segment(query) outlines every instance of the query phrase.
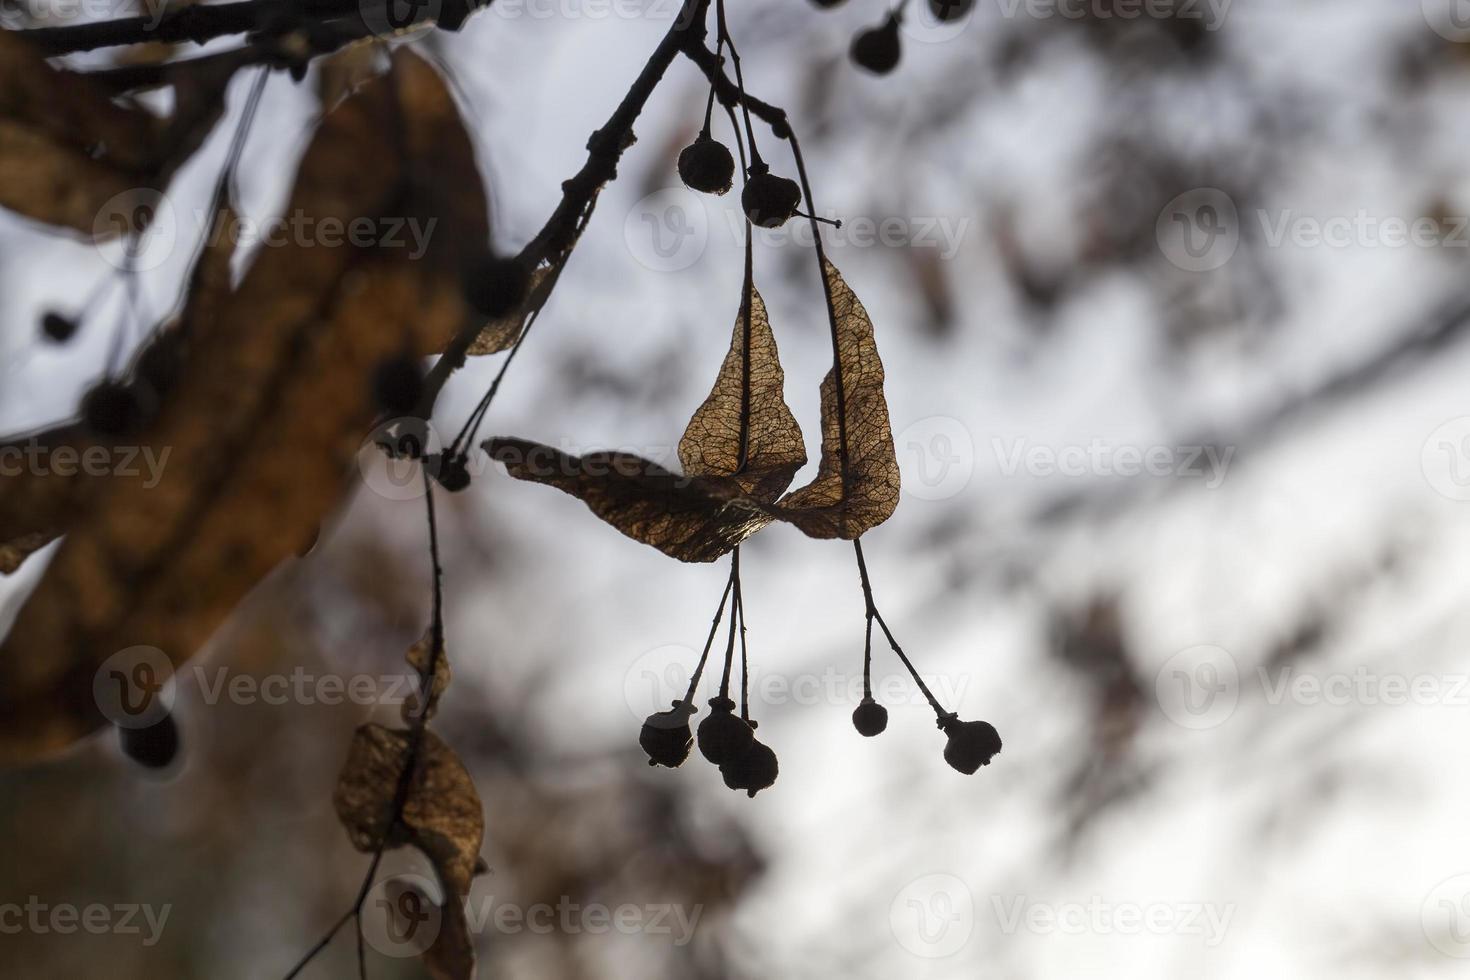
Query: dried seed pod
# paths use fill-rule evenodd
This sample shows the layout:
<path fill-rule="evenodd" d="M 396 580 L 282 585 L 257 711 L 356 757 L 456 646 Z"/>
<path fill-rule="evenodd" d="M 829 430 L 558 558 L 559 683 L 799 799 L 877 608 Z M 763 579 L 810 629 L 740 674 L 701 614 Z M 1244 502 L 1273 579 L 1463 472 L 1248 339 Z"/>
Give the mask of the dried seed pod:
<path fill-rule="evenodd" d="M 749 220 L 758 227 L 771 228 L 779 227 L 796 214 L 801 200 L 801 189 L 795 181 L 763 171 L 751 173 L 742 193 L 742 206 Z"/>
<path fill-rule="evenodd" d="M 520 307 L 529 289 L 530 275 L 524 264 L 515 258 L 491 258 L 479 263 L 464 278 L 465 297 L 479 315 L 492 320 L 507 316 Z"/>
<path fill-rule="evenodd" d="M 97 435 L 109 438 L 122 437 L 138 431 L 143 425 L 149 413 L 147 405 L 136 388 L 117 380 L 105 380 L 96 384 L 84 397 L 82 404 L 82 416 L 87 426 Z"/>
<path fill-rule="evenodd" d="M 171 715 L 164 715 L 160 720 L 145 728 L 118 727 L 120 744 L 124 753 L 135 761 L 151 769 L 162 769 L 171 764 L 178 752 L 180 741 L 178 729 Z"/>
<path fill-rule="evenodd" d="M 953 22 L 966 16 L 971 12 L 974 6 L 974 0 L 929 0 L 929 7 L 936 20 L 943 23 Z"/>
<path fill-rule="evenodd" d="M 468 460 L 467 454 L 446 452 L 431 457 L 428 462 L 431 468 L 431 473 L 443 488 L 451 492 L 459 492 L 469 486 L 471 479 L 467 464 Z"/>
<path fill-rule="evenodd" d="M 133 373 L 139 382 L 146 385 L 157 395 L 163 395 L 172 389 L 182 374 L 183 364 L 182 339 L 177 332 L 171 331 L 163 334 L 146 348 L 138 360 Z"/>
<path fill-rule="evenodd" d="M 660 765 L 671 768 L 679 767 L 688 757 L 693 743 L 689 719 L 696 710 L 694 706 L 681 701 L 675 701 L 671 710 L 652 714 L 645 719 L 639 737 L 639 744 L 649 756 L 649 766 Z"/>
<path fill-rule="evenodd" d="M 997 730 L 987 722 L 981 721 L 960 722 L 955 714 L 950 714 L 939 720 L 939 727 L 949 736 L 944 752 L 944 758 L 953 768 L 967 775 L 975 773 L 981 766 L 988 765 L 995 755 L 1001 751 L 1002 743 Z"/>
<path fill-rule="evenodd" d="M 873 737 L 883 732 L 886 728 L 888 721 L 888 712 L 886 708 L 870 697 L 865 697 L 853 713 L 852 718 L 854 726 L 859 733 L 866 737 Z"/>
<path fill-rule="evenodd" d="M 872 73 L 881 75 L 891 72 L 899 63 L 901 52 L 899 33 L 900 18 L 894 13 L 880 26 L 863 31 L 856 36 L 851 47 L 851 57 L 858 66 Z"/>
<path fill-rule="evenodd" d="M 41 319 L 41 328 L 44 335 L 47 339 L 55 343 L 65 343 L 73 337 L 78 327 L 76 321 L 64 315 L 54 311 L 47 311 Z"/>
<path fill-rule="evenodd" d="M 374 403 L 381 412 L 395 416 L 407 414 L 416 408 L 423 394 L 424 378 L 422 366 L 418 359 L 409 354 L 405 353 L 385 359 L 375 369 L 372 382 L 372 394 Z"/>
<path fill-rule="evenodd" d="M 758 740 L 753 739 L 740 754 L 720 767 L 725 785 L 733 790 L 744 790 L 752 798 L 761 790 L 773 785 L 779 773 L 778 760 L 773 750 Z"/>
<path fill-rule="evenodd" d="M 709 701 L 713 713 L 698 726 L 698 742 L 701 753 L 713 764 L 722 765 L 740 755 L 754 741 L 754 734 L 749 724 L 734 714 L 735 703 L 727 698 L 717 697 Z"/>
<path fill-rule="evenodd" d="M 732 188 L 735 169 L 734 159 L 726 146 L 702 132 L 695 141 L 683 149 L 678 158 L 678 170 L 681 180 L 693 190 L 716 195 L 725 195 Z"/>

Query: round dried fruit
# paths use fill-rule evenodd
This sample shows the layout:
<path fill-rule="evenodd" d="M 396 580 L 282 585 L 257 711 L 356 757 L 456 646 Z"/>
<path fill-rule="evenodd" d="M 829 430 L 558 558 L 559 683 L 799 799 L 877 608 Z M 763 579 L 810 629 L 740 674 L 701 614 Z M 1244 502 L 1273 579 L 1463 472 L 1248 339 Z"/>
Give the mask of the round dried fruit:
<path fill-rule="evenodd" d="M 775 782 L 779 772 L 778 760 L 773 750 L 758 740 L 753 741 L 735 758 L 720 767 L 725 784 L 731 789 L 745 790 L 752 799 L 760 790 L 770 787 Z"/>
<path fill-rule="evenodd" d="M 964 774 L 974 774 L 981 766 L 988 765 L 995 755 L 1001 751 L 1002 743 L 997 730 L 987 722 L 981 721 L 960 722 L 955 714 L 949 714 L 939 721 L 939 727 L 946 732 L 948 739 L 944 752 L 944 758 L 952 767 Z"/>
<path fill-rule="evenodd" d="M 881 75 L 891 72 L 899 63 L 901 52 L 899 33 L 900 20 L 897 15 L 890 15 L 887 21 L 880 26 L 863 31 L 856 36 L 851 47 L 851 57 L 858 66 L 872 73 Z"/>
<path fill-rule="evenodd" d="M 859 733 L 866 737 L 873 737 L 883 732 L 886 728 L 888 721 L 888 713 L 886 708 L 870 697 L 866 697 L 853 712 L 852 718 L 854 726 Z"/>
<path fill-rule="evenodd" d="M 712 714 L 698 726 L 698 742 L 701 753 L 711 762 L 717 765 L 724 765 L 727 761 L 737 758 L 755 739 L 750 725 L 734 714 L 735 703 L 727 698 L 717 697 L 710 700 Z"/>
<path fill-rule="evenodd" d="M 678 160 L 678 170 L 681 180 L 693 190 L 716 195 L 724 195 L 732 189 L 735 167 L 734 160 L 729 150 L 725 145 L 702 133 L 696 140 L 681 151 Z"/>
<path fill-rule="evenodd" d="M 773 228 L 781 226 L 795 214 L 801 201 L 801 189 L 795 181 L 766 172 L 756 172 L 749 177 L 742 193 L 742 206 L 749 220 L 758 227 Z"/>
<path fill-rule="evenodd" d="M 679 767 L 688 757 L 693 741 L 689 721 L 696 708 L 681 701 L 675 701 L 671 710 L 652 714 L 645 719 L 639 737 L 639 744 L 649 756 L 649 766 L 660 765 L 671 768 Z"/>

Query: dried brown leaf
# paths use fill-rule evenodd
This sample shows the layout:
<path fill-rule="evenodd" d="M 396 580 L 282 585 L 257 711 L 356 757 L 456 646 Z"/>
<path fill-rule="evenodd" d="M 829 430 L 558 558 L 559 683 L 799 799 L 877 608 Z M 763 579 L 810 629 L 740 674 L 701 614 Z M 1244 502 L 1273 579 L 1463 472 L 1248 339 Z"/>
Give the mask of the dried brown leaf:
<path fill-rule="evenodd" d="M 530 318 L 541 310 L 549 298 L 561 270 L 548 265 L 541 265 L 532 271 L 524 300 L 518 309 L 507 315 L 490 321 L 480 332 L 467 350 L 467 355 L 480 356 L 498 353 L 512 347 L 523 333 Z"/>
<path fill-rule="evenodd" d="M 334 793 L 334 807 L 354 846 L 365 853 L 406 845 L 415 846 L 430 859 L 444 892 L 438 934 L 421 956 L 431 975 L 440 980 L 466 980 L 473 977 L 475 957 L 465 918 L 465 898 L 481 861 L 479 853 L 484 833 L 483 809 L 473 782 L 457 756 L 432 732 L 423 730 L 399 819 L 394 818 L 400 783 L 412 756 L 412 733 L 369 723 L 358 728 Z"/>
<path fill-rule="evenodd" d="M 499 438 L 485 442 L 485 450 L 515 478 L 555 487 L 582 500 L 597 516 L 624 534 L 683 562 L 708 562 L 716 560 L 771 521 L 755 501 L 748 499 L 734 479 L 680 476 L 636 455 L 605 451 L 574 457 L 551 447 L 521 439 Z"/>
<path fill-rule="evenodd" d="M 471 777 L 453 751 L 431 731 L 422 731 L 417 757 L 398 822 L 393 819 L 400 776 L 409 764 L 412 733 L 369 723 L 358 727 L 334 792 L 334 807 L 355 848 L 366 853 L 407 844 L 418 848 L 431 860 L 445 890 L 462 897 L 467 894 L 477 865 L 484 832 L 483 810 Z"/>
<path fill-rule="evenodd" d="M 405 657 L 406 661 L 417 673 L 418 688 L 404 702 L 401 709 L 401 716 L 406 723 L 417 719 L 421 713 L 419 692 L 422 688 L 422 680 L 427 674 L 430 664 L 430 652 L 434 646 L 432 629 L 410 648 Z M 441 644 L 435 661 L 425 717 L 432 718 L 437 711 L 438 701 L 452 679 L 452 674 L 446 653 Z"/>
<path fill-rule="evenodd" d="M 203 248 L 191 269 L 188 282 L 188 293 L 179 326 L 187 332 L 213 323 L 233 291 L 232 266 L 240 234 L 240 219 L 227 186 L 222 186 L 215 198 Z"/>
<path fill-rule="evenodd" d="M 90 695 L 91 679 L 100 662 L 117 649 L 144 643 L 161 648 L 176 664 L 190 657 L 245 594 L 307 539 L 349 489 L 352 460 L 375 420 L 368 382 L 381 362 L 408 349 L 422 355 L 442 349 L 468 316 L 460 285 L 460 254 L 485 240 L 483 194 L 479 179 L 443 135 L 463 126 L 435 73 L 422 60 L 400 50 L 391 73 L 365 85 L 324 118 L 300 165 L 289 209 L 314 221 L 428 214 L 438 221 L 424 256 L 402 247 L 347 248 L 297 240 L 261 250 L 210 328 L 191 340 L 187 368 L 136 445 L 169 459 L 155 483 L 118 473 L 80 483 L 69 508 L 77 515 L 47 572 L 0 649 L 0 761 L 23 760 L 65 745 L 103 722 Z M 429 202 L 412 194 L 424 184 L 411 177 L 437 168 L 439 181 L 456 185 L 452 191 L 435 190 Z M 453 199 L 454 212 L 433 213 Z"/>
<path fill-rule="evenodd" d="M 788 487 L 797 470 L 807 461 L 801 430 L 784 399 L 784 376 L 764 301 L 747 278 L 746 295 L 737 318 L 730 347 L 710 395 L 691 418 L 677 449 L 686 475 L 733 477 L 744 492 L 769 504 Z"/>
<path fill-rule="evenodd" d="M 120 232 L 128 223 L 148 214 L 117 203 L 118 195 L 133 194 L 139 205 L 146 202 L 137 192 L 162 188 L 177 167 L 198 148 L 223 111 L 223 91 L 236 64 L 223 64 L 174 76 L 176 107 L 171 119 L 161 119 L 137 106 L 115 104 L 104 89 L 82 74 L 50 67 L 41 53 L 11 32 L 0 32 L 0 204 L 28 217 L 90 234 Z"/>
<path fill-rule="evenodd" d="M 864 308 L 833 265 L 828 261 L 823 267 L 838 338 L 838 362 L 841 367 L 843 404 L 839 410 L 836 367 L 826 375 L 821 387 L 823 443 L 819 471 L 811 483 L 787 495 L 775 506 L 775 515 L 791 523 L 811 537 L 853 539 L 886 520 L 897 506 L 900 490 L 900 476 L 883 387 L 884 372 L 874 340 L 872 323 Z M 840 419 L 845 419 L 846 451 L 845 455 Z"/>
<path fill-rule="evenodd" d="M 390 878 L 384 883 L 388 901 L 387 914 L 397 919 L 397 934 L 412 937 L 425 922 L 432 922 L 433 937 L 428 947 L 419 956 L 433 980 L 469 980 L 474 976 L 475 954 L 464 902 L 449 896 L 439 906 L 416 882 L 403 878 Z"/>

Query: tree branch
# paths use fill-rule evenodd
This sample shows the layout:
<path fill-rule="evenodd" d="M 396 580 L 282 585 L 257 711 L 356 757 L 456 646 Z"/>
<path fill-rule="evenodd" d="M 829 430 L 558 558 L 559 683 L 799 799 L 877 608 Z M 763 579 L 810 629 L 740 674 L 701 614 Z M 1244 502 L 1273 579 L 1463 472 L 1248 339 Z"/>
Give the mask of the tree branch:
<path fill-rule="evenodd" d="M 710 0 L 684 0 L 679 14 L 612 115 L 587 141 L 588 157 L 581 169 L 563 184 L 563 197 L 543 227 L 517 256 L 528 270 L 545 261 L 560 263 L 574 245 L 604 185 L 615 178 L 622 154 L 635 140 L 632 127 L 678 53 L 692 47 L 702 50 L 707 32 L 706 15 Z M 485 325 L 475 320 L 459 332 L 427 375 L 423 405 L 431 408 L 449 375 L 464 364 L 468 350 Z"/>

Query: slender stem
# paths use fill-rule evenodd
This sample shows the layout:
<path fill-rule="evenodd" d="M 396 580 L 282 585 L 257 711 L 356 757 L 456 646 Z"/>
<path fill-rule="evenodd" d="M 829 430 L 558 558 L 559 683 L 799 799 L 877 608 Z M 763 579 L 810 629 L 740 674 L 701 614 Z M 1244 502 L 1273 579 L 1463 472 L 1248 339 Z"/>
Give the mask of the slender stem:
<path fill-rule="evenodd" d="M 632 128 L 647 102 L 678 54 L 692 45 L 705 51 L 706 17 L 710 0 L 685 0 L 679 14 L 612 115 L 587 141 L 588 158 L 580 170 L 563 183 L 563 197 L 538 234 L 523 248 L 518 257 L 527 269 L 535 269 L 542 261 L 561 262 L 574 245 L 590 217 L 601 188 L 615 177 L 622 153 L 632 142 Z M 484 325 L 473 320 L 454 337 L 426 379 L 425 405 L 431 406 L 449 375 L 464 364 L 468 351 Z"/>
<path fill-rule="evenodd" d="M 420 709 L 413 714 L 408 732 L 408 750 L 404 768 L 400 770 L 392 802 L 390 818 L 351 906 L 286 975 L 285 980 L 293 980 L 330 942 L 348 920 L 357 923 L 359 976 L 366 977 L 365 954 L 362 944 L 361 912 L 372 887 L 393 830 L 400 823 L 418 768 L 437 668 L 443 652 L 444 637 L 443 618 L 443 572 L 440 554 L 433 488 L 428 472 L 425 468 L 423 472 L 431 563 L 432 601 L 431 649 L 428 663 L 420 669 Z"/>
<path fill-rule="evenodd" d="M 732 568 L 732 573 L 728 579 L 718 607 L 712 622 L 709 634 L 702 654 L 683 701 L 687 705 L 692 705 L 694 696 L 703 674 L 711 648 L 728 600 L 732 592 L 735 582 L 735 578 Z"/>
<path fill-rule="evenodd" d="M 872 654 L 872 629 L 874 617 L 870 608 L 865 615 L 866 623 L 863 679 L 864 699 L 869 701 L 872 697 L 871 678 Z"/>
<path fill-rule="evenodd" d="M 920 676 L 892 633 L 875 604 L 870 580 L 860 541 L 853 541 L 869 622 L 868 629 L 871 638 L 871 626 L 874 619 L 879 624 L 890 644 L 941 721 L 948 715 Z"/>
<path fill-rule="evenodd" d="M 828 313 L 833 356 L 833 378 L 835 393 L 841 479 L 844 495 L 849 484 L 850 467 L 846 404 L 846 394 L 838 324 L 833 293 L 827 270 L 828 266 L 812 190 L 799 142 L 794 131 L 787 125 L 786 138 L 791 145 L 800 183 L 807 203 L 809 220 L 812 228 L 815 253 L 818 260 Z"/>
<path fill-rule="evenodd" d="M 750 722 L 749 705 L 749 664 L 746 632 L 747 628 L 742 596 L 737 582 L 735 597 L 735 614 L 739 621 L 741 657 L 741 717 L 748 723 Z"/>
<path fill-rule="evenodd" d="M 716 60 L 718 61 L 719 48 L 728 46 L 736 77 L 736 85 L 743 97 L 744 87 L 740 56 L 726 25 L 724 0 L 717 0 L 716 12 L 717 26 L 717 45 Z M 745 128 L 750 144 L 751 159 L 750 170 L 754 172 L 762 172 L 767 169 L 759 153 L 746 101 L 742 96 L 740 103 L 744 114 Z"/>
<path fill-rule="evenodd" d="M 732 610 L 719 697 L 728 701 L 738 620 L 734 610 Z M 732 551 L 731 578 L 735 600 L 735 609 L 739 610 L 741 587 L 739 567 L 740 557 L 740 550 L 738 546 Z"/>

